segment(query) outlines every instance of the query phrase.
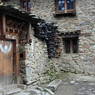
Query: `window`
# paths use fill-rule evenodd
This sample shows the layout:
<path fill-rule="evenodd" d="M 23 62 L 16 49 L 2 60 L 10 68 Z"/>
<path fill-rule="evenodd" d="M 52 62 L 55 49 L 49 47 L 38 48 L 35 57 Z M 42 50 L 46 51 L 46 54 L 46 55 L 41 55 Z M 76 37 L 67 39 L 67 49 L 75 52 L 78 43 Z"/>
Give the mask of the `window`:
<path fill-rule="evenodd" d="M 65 38 L 63 39 L 64 43 L 64 48 L 66 53 L 78 53 L 78 37 L 74 37 L 76 38 Z"/>
<path fill-rule="evenodd" d="M 80 30 L 76 30 L 78 31 L 72 32 L 61 33 L 62 39 L 63 37 L 63 41 L 64 49 L 65 53 L 78 53 L 78 48 L 79 50 L 78 46 L 79 48 L 79 40 Z"/>
<path fill-rule="evenodd" d="M 31 4 L 30 0 L 20 0 L 20 4 L 22 8 L 23 8 L 27 11 L 30 11 L 31 9 Z"/>
<path fill-rule="evenodd" d="M 75 0 L 55 0 L 55 8 L 56 14 L 60 14 L 69 13 L 75 13 Z"/>

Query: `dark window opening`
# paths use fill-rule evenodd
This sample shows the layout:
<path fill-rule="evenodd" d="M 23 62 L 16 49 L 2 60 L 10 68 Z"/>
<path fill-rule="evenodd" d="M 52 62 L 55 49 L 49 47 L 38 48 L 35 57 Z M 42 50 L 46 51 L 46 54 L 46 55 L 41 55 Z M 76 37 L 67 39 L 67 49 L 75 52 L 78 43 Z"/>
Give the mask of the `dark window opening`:
<path fill-rule="evenodd" d="M 78 53 L 78 37 L 75 37 L 71 38 L 63 38 L 64 45 L 65 53 Z"/>

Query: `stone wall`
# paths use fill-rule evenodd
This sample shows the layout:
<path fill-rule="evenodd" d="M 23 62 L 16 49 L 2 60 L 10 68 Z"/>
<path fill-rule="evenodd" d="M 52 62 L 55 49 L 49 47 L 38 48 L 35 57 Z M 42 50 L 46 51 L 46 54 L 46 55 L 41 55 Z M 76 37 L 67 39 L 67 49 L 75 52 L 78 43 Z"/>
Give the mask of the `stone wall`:
<path fill-rule="evenodd" d="M 42 77 L 42 73 L 44 73 L 46 68 L 48 64 L 48 58 L 47 51 L 47 47 L 45 43 L 39 40 L 35 37 L 32 35 L 34 35 L 34 31 L 32 29 L 30 36 L 30 37 L 32 40 L 32 41 L 31 45 L 27 44 L 25 47 L 26 55 L 25 65 L 26 69 L 26 78 L 27 84 L 29 84 L 34 83 L 39 81 L 40 83 L 40 77 Z"/>
<path fill-rule="evenodd" d="M 60 32 L 68 32 L 75 31 L 79 29 L 81 30 L 81 34 L 79 38 L 79 53 L 75 54 L 67 54 L 64 52 L 64 48 L 63 43 L 61 46 L 62 50 L 63 50 L 60 58 L 52 59 L 55 65 L 57 70 L 68 71 L 76 73 L 94 74 L 95 74 L 95 53 L 94 55 L 95 49 L 95 23 L 94 25 L 95 19 L 95 1 L 93 0 L 92 1 L 88 0 L 76 0 L 76 16 L 74 17 L 54 17 L 54 12 L 55 14 L 54 7 L 54 0 L 31 0 L 33 6 L 31 12 L 37 16 L 38 16 L 43 19 L 44 19 L 48 22 L 54 22 L 58 27 Z M 28 65 L 33 65 L 33 69 L 32 73 L 35 70 L 36 73 L 43 68 L 46 63 L 46 59 L 48 59 L 44 56 L 47 56 L 45 52 L 47 52 L 46 48 L 43 48 L 47 46 L 45 45 L 44 44 L 44 43 L 35 38 L 31 38 L 34 39 L 34 43 L 33 41 L 32 44 L 30 48 L 28 47 L 29 52 L 27 53 L 31 52 L 29 56 L 30 56 L 26 63 L 31 63 Z M 40 66 L 42 68 L 39 68 L 39 64 Z M 32 61 L 35 60 L 35 62 Z M 36 69 L 36 70 L 34 69 L 35 67 Z M 34 51 L 33 49 L 34 46 Z M 29 68 L 31 68 L 30 66 Z M 88 34 L 90 35 L 87 35 Z"/>
<path fill-rule="evenodd" d="M 59 30 L 61 33 L 75 31 L 79 29 L 81 30 L 81 34 L 79 38 L 79 53 L 73 54 L 67 54 L 64 52 L 64 48 L 62 40 L 61 41 L 61 46 L 62 52 L 60 57 L 58 58 L 48 59 L 47 48 L 46 44 L 35 37 L 33 36 L 34 31 L 33 30 L 30 32 L 30 36 L 32 40 L 32 41 L 31 45 L 27 45 L 25 46 L 26 52 L 26 60 L 24 61 L 26 69 L 25 68 L 26 73 L 25 80 L 28 81 L 28 85 L 29 83 L 33 83 L 41 80 L 42 82 L 43 80 L 42 74 L 48 69 L 49 61 L 54 64 L 57 71 L 62 71 L 76 73 L 92 74 L 95 75 L 95 37 L 95 23 L 94 25 L 95 19 L 95 15 L 94 17 L 95 11 L 95 1 L 93 0 L 92 1 L 88 0 L 77 0 L 76 7 L 76 16 L 72 17 L 54 17 L 54 12 L 55 14 L 54 7 L 54 0 L 31 0 L 32 4 L 32 8 L 31 12 L 37 16 L 38 16 L 43 19 L 44 19 L 48 22 L 53 22 L 57 25 Z M 42 81 L 41 79 L 42 77 Z"/>

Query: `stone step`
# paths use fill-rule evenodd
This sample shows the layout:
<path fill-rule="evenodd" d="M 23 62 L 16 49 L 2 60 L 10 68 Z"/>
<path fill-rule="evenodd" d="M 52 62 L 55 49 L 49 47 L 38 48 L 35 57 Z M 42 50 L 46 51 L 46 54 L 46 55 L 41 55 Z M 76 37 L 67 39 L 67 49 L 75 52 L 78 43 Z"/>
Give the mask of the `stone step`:
<path fill-rule="evenodd" d="M 8 85 L 1 87 L 0 88 L 0 95 L 11 95 L 17 93 L 18 93 L 27 87 L 23 86 L 25 85 L 18 84 L 20 85 L 16 84 L 11 84 L 13 85 Z"/>
<path fill-rule="evenodd" d="M 22 84 L 17 84 L 17 87 L 23 89 L 23 90 L 27 88 L 27 86 Z"/>
<path fill-rule="evenodd" d="M 35 94 L 31 94 L 28 92 L 23 92 L 22 90 L 22 92 L 14 94 L 11 95 L 33 95 Z"/>
<path fill-rule="evenodd" d="M 29 95 L 54 95 L 54 93 L 49 89 L 47 88 L 37 87 L 35 88 L 29 88 L 25 91 L 28 92 L 31 94 Z"/>
<path fill-rule="evenodd" d="M 17 93 L 18 93 L 23 90 L 19 88 L 14 88 L 16 89 L 11 89 L 7 91 L 5 91 L 3 92 L 7 95 L 11 95 Z"/>
<path fill-rule="evenodd" d="M 54 91 L 53 93 L 50 89 L 47 88 L 44 88 L 44 91 L 51 95 L 54 95 Z"/>
<path fill-rule="evenodd" d="M 62 80 L 58 79 L 57 79 L 53 81 L 46 87 L 52 90 L 54 93 L 58 87 L 59 87 L 62 82 Z"/>

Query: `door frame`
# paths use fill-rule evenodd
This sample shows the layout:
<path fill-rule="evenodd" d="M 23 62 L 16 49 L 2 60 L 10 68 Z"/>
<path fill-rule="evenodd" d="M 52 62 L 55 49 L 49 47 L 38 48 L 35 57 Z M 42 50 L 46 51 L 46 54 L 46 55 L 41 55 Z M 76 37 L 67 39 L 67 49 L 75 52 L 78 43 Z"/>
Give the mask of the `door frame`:
<path fill-rule="evenodd" d="M 15 39 L 11 39 L 3 37 L 0 37 L 0 40 L 7 41 L 11 41 L 13 45 L 13 78 L 15 78 L 14 82 L 17 83 L 17 71 L 16 58 L 16 40 Z"/>

